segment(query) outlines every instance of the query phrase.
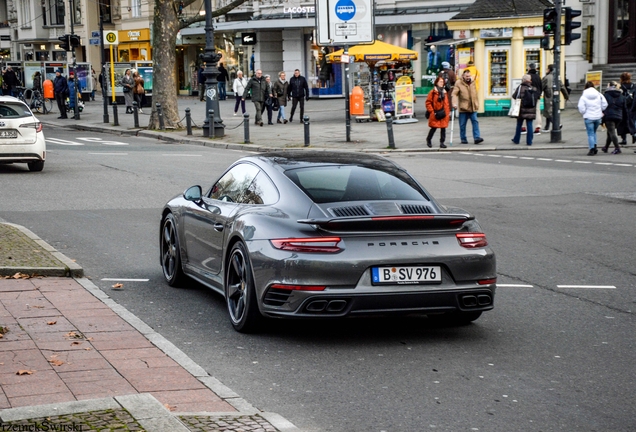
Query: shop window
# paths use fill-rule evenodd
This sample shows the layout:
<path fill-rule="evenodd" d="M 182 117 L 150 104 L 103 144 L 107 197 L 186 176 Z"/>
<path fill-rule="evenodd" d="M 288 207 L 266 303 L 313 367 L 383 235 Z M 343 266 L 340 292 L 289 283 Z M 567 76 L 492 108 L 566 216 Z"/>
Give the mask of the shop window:
<path fill-rule="evenodd" d="M 490 78 L 489 95 L 500 96 L 508 94 L 508 51 L 490 51 Z"/>
<path fill-rule="evenodd" d="M 53 54 L 53 61 L 67 61 L 67 58 L 66 51 L 54 51 Z"/>
<path fill-rule="evenodd" d="M 35 54 L 35 59 L 38 61 L 49 61 L 49 52 L 47 51 L 36 51 Z"/>

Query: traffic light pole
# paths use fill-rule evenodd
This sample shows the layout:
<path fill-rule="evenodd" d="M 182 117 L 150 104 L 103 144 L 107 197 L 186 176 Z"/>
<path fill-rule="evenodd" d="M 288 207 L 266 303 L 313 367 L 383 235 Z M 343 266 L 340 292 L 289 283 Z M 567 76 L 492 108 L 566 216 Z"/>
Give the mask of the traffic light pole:
<path fill-rule="evenodd" d="M 70 43 L 72 51 L 72 61 L 74 77 L 73 78 L 74 86 L 74 90 L 75 94 L 71 96 L 75 99 L 74 108 L 74 120 L 80 120 L 79 110 L 78 109 L 78 100 L 77 93 L 78 95 L 77 86 L 77 81 L 76 58 L 75 47 Z M 69 0 L 70 20 L 70 24 L 71 36 L 75 35 L 74 34 L 74 19 L 73 0 Z"/>
<path fill-rule="evenodd" d="M 561 142 L 562 138 L 560 124 L 560 97 L 561 53 L 561 28 L 562 6 L 562 0 L 555 0 L 554 4 L 556 12 L 556 24 L 554 31 L 554 49 L 553 94 L 553 104 L 552 127 L 550 138 L 550 142 L 553 143 Z"/>
<path fill-rule="evenodd" d="M 101 63 L 102 68 L 100 72 L 100 76 L 102 77 L 101 84 L 102 88 L 103 104 L 103 123 L 109 123 L 109 116 L 108 107 L 107 92 L 108 78 L 105 72 L 105 65 L 106 63 L 104 49 L 104 34 L 103 19 L 102 6 L 100 1 L 99 5 L 100 9 L 100 33 Z"/>

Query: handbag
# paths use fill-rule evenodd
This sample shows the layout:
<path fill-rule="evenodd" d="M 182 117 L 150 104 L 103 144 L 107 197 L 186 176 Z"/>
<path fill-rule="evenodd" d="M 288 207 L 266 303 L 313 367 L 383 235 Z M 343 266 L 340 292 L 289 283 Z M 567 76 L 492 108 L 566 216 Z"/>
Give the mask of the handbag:
<path fill-rule="evenodd" d="M 439 120 L 443 119 L 447 116 L 446 112 L 444 108 L 435 111 L 435 118 Z"/>
<path fill-rule="evenodd" d="M 425 114 L 425 118 L 428 119 L 430 118 L 430 111 L 427 110 Z"/>
<path fill-rule="evenodd" d="M 125 93 L 127 93 L 131 91 L 131 88 L 126 86 L 124 86 L 122 90 Z"/>
<path fill-rule="evenodd" d="M 516 118 L 518 117 L 520 113 L 521 101 L 519 98 L 520 91 L 520 87 L 518 87 L 516 97 L 512 98 L 511 101 L 511 105 L 508 114 L 509 117 Z"/>
<path fill-rule="evenodd" d="M 280 104 L 278 98 L 273 98 L 272 101 L 272 110 L 274 111 L 278 111 L 280 106 Z"/>

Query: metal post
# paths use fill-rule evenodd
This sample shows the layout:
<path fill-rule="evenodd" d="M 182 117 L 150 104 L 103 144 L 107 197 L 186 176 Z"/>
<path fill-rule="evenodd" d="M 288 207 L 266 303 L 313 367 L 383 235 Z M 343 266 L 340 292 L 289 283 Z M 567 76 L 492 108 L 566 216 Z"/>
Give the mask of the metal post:
<path fill-rule="evenodd" d="M 344 64 L 345 70 L 345 102 L 346 124 L 346 142 L 351 142 L 351 125 L 350 104 L 349 74 L 350 66 L 349 68 L 350 63 L 348 62 Z M 344 55 L 348 56 L 348 45 L 345 45 L 344 50 Z"/>
<path fill-rule="evenodd" d="M 115 102 L 112 103 L 113 108 L 114 126 L 119 126 L 118 118 L 118 114 L 117 103 Z"/>
<path fill-rule="evenodd" d="M 304 146 L 307 147 L 310 145 L 310 119 L 308 115 L 303 116 L 304 130 Z"/>
<path fill-rule="evenodd" d="M 557 15 L 556 21 L 557 23 L 554 34 L 554 51 L 553 104 L 552 128 L 550 138 L 550 143 L 556 143 L 562 140 L 560 125 L 560 93 L 561 49 L 561 32 L 562 0 L 555 0 L 554 4 Z"/>
<path fill-rule="evenodd" d="M 206 94 L 206 113 L 213 109 L 217 114 L 213 123 L 209 123 L 207 115 L 202 128 L 204 137 L 212 137 L 216 136 L 223 137 L 225 127 L 221 118 L 218 100 L 218 83 L 216 78 L 218 75 L 217 62 L 221 59 L 222 55 L 216 52 L 214 42 L 214 32 L 212 12 L 212 4 L 211 0 L 204 0 L 205 12 L 205 23 L 206 43 L 204 53 L 201 57 L 206 64 L 206 67 L 203 72 L 206 78 L 205 84 Z M 215 132 L 209 132 L 212 127 Z"/>
<path fill-rule="evenodd" d="M 160 103 L 156 103 L 156 107 L 157 113 L 159 120 L 160 128 L 161 130 L 165 130 L 165 126 L 162 109 Z"/>
<path fill-rule="evenodd" d="M 71 41 L 69 38 L 69 42 L 72 54 L 72 64 L 74 75 L 73 81 L 74 83 L 74 90 L 75 94 L 71 96 L 73 96 L 75 101 L 74 106 L 74 120 L 80 120 L 79 108 L 78 89 L 78 83 L 77 78 L 78 74 L 76 68 L 77 70 L 75 47 L 74 48 Z M 74 22 L 73 24 L 75 14 L 73 8 L 73 0 L 69 0 L 70 21 L 70 25 L 71 35 L 74 35 Z"/>
<path fill-rule="evenodd" d="M 244 128 L 244 143 L 250 143 L 249 126 L 249 115 L 247 112 L 243 114 L 244 122 L 243 120 Z"/>
<path fill-rule="evenodd" d="M 104 37 L 103 18 L 102 13 L 101 2 L 99 2 L 98 5 L 100 12 L 100 30 L 101 68 L 100 74 L 102 77 L 102 85 L 103 107 L 103 123 L 109 123 L 108 103 L 107 96 L 108 79 L 105 71 L 105 67 L 106 61 L 104 55 Z"/>
<path fill-rule="evenodd" d="M 139 121 L 138 110 L 138 106 L 136 101 L 133 101 L 133 108 L 134 126 L 135 128 L 139 128 Z"/>
<path fill-rule="evenodd" d="M 215 114 L 213 109 L 209 109 L 211 110 L 208 110 L 208 117 L 209 125 L 214 125 Z M 215 128 L 213 127 L 212 126 L 209 130 L 209 138 L 215 138 Z"/>
<path fill-rule="evenodd" d="M 192 135 L 192 127 L 191 116 L 191 112 L 190 108 L 186 108 L 185 110 L 186 118 L 186 125 L 187 135 Z"/>
<path fill-rule="evenodd" d="M 390 113 L 387 113 L 386 116 L 387 134 L 388 133 L 389 146 L 387 146 L 391 149 L 396 149 L 394 140 L 393 127 L 392 128 L 393 121 L 392 117 Z"/>

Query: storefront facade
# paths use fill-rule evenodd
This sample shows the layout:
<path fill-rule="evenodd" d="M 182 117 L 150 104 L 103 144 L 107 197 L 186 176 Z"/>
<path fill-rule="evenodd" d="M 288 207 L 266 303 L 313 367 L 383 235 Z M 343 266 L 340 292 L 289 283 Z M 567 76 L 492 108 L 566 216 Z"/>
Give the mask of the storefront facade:
<path fill-rule="evenodd" d="M 140 28 L 142 29 L 122 30 L 118 31 L 119 43 L 117 47 L 117 58 L 119 62 L 146 61 L 152 60 L 152 53 L 150 35 L 150 30 L 147 28 Z"/>

